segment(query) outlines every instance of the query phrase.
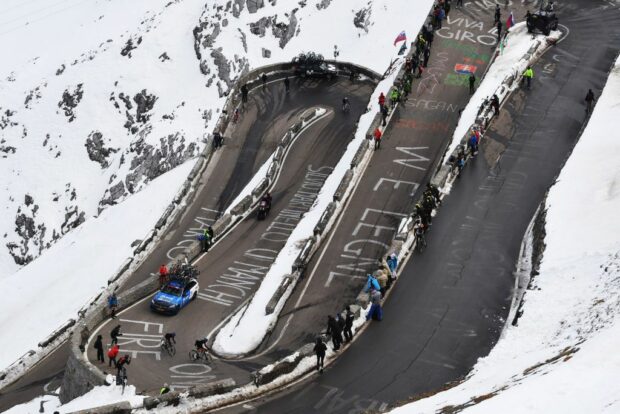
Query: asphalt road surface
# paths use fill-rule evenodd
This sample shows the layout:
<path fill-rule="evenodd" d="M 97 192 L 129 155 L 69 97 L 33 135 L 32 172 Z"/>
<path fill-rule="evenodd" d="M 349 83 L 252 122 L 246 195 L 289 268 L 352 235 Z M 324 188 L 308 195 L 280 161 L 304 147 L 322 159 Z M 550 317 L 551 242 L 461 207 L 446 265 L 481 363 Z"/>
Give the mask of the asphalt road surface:
<path fill-rule="evenodd" d="M 255 212 L 236 225 L 233 231 L 213 246 L 207 254 L 200 257 L 195 263 L 199 271 L 200 290 L 195 300 L 175 316 L 162 316 L 149 309 L 150 297 L 120 313 L 118 320 L 110 320 L 92 335 L 101 334 L 107 339 L 112 328 L 118 323 L 123 326 L 123 336 L 118 340 L 122 352 L 134 356 L 129 374 L 132 383 L 145 390 L 158 390 L 164 382 L 177 389 L 216 379 L 231 378 L 244 383 L 248 378 L 248 364 L 230 364 L 225 361 L 216 361 L 210 369 L 199 363 L 191 365 L 188 356 L 196 339 L 204 337 L 253 294 L 304 213 L 309 210 L 327 178 L 341 157 L 354 134 L 357 120 L 365 108 L 374 86 L 371 82 L 356 82 L 352 84 L 347 80 L 342 82 L 330 84 L 326 81 L 308 81 L 316 85 L 325 83 L 325 87 L 304 91 L 296 90 L 292 96 L 297 99 L 293 105 L 287 105 L 288 96 L 279 82 L 265 91 L 256 91 L 261 101 L 282 108 L 279 116 L 275 113 L 271 122 L 263 121 L 267 134 L 281 137 L 298 118 L 290 108 L 308 108 L 318 105 L 328 111 L 325 116 L 317 120 L 298 136 L 284 159 L 282 170 L 271 193 L 273 198 L 271 211 L 265 220 L 257 220 Z M 160 338 L 166 332 L 175 332 L 177 336 L 177 356 L 162 355 L 159 349 Z M 339 106 L 344 95 L 349 96 L 352 105 L 350 113 L 343 113 Z M 252 128 L 257 137 L 266 134 L 259 131 L 255 122 Z M 89 356 L 93 362 L 96 358 L 94 350 L 89 345 Z M 210 179 L 217 181 L 217 167 Z M 249 368 L 254 370 L 258 365 L 252 364 Z"/>
<path fill-rule="evenodd" d="M 557 6 L 561 21 L 570 31 L 570 35 L 557 46 L 548 51 L 534 67 L 536 77 L 530 91 L 518 90 L 509 100 L 485 137 L 479 155 L 466 169 L 441 208 L 428 236 L 428 248 L 421 254 L 414 254 L 405 267 L 396 286 L 385 304 L 383 322 L 374 322 L 322 376 L 315 376 L 275 396 L 228 409 L 229 412 L 300 413 L 358 413 L 367 410 L 384 410 L 398 402 L 423 393 L 436 391 L 449 382 L 463 378 L 479 358 L 487 355 L 497 340 L 508 313 L 514 282 L 513 274 L 523 234 L 548 188 L 552 184 L 577 140 L 585 117 L 585 95 L 589 87 L 600 93 L 620 46 L 620 29 L 613 23 L 620 18 L 619 9 L 604 2 L 591 2 L 583 0 Z"/>
<path fill-rule="evenodd" d="M 325 155 L 329 162 L 333 162 L 334 156 L 350 139 L 357 120 L 366 107 L 369 95 L 374 87 L 370 82 L 351 82 L 345 78 L 338 78 L 331 81 L 292 79 L 290 92 L 286 95 L 282 81 L 269 82 L 266 88 L 258 87 L 250 92 L 248 105 L 242 113 L 239 121 L 225 138 L 223 149 L 216 151 L 213 159 L 201 180 L 200 187 L 184 213 L 172 225 L 170 230 L 158 243 L 154 250 L 130 278 L 125 287 L 134 285 L 153 275 L 162 263 L 180 252 L 180 247 L 195 240 L 198 234 L 221 215 L 275 149 L 279 141 L 290 126 L 299 120 L 299 116 L 309 108 L 320 106 L 331 112 L 299 138 L 287 159 L 301 162 L 300 155 L 304 150 L 310 153 L 333 153 Z M 63 372 L 68 350 L 67 345 L 63 344 L 42 363 L 33 369 L 18 381 L 4 389 L 0 395 L 0 411 L 48 392 L 43 386 L 52 379 L 59 381 Z M 178 329 L 188 340 L 205 333 L 198 327 Z M 284 188 L 273 193 L 275 210 L 288 193 L 288 189 Z M 340 112 L 341 100 L 344 95 L 349 97 L 352 109 L 346 116 Z M 232 258 L 220 244 L 224 245 L 223 240 L 207 256 L 217 253 Z M 236 236 L 242 239 L 242 231 L 257 225 L 256 220 L 249 220 Z M 285 173 L 281 183 L 287 178 L 291 183 L 300 175 L 288 177 Z M 309 159 L 319 167 L 323 159 Z M 203 270 L 203 274 L 215 275 L 213 269 Z M 214 314 L 221 315 L 222 310 L 214 306 Z M 183 313 L 191 309 L 196 304 L 191 304 Z M 166 324 L 173 318 L 165 318 Z M 246 243 L 250 243 L 253 239 L 247 238 Z M 271 216 L 275 216 L 273 209 Z M 140 365 L 135 363 L 131 367 Z"/>

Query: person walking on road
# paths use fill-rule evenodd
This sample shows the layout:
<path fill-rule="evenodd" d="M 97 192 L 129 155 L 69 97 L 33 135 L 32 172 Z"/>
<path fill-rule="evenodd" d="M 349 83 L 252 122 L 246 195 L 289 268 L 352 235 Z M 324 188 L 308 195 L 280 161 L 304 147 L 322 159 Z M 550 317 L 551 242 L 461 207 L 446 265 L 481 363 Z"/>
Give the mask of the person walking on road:
<path fill-rule="evenodd" d="M 326 344 L 324 343 L 320 337 L 317 337 L 315 342 L 314 351 L 316 355 L 317 359 L 317 371 L 319 371 L 319 373 L 323 373 L 324 361 L 325 356 L 327 348 Z"/>
<path fill-rule="evenodd" d="M 327 331 L 326 333 L 331 336 L 334 351 L 339 351 L 342 340 L 341 331 L 339 330 L 339 326 L 336 320 L 332 315 L 328 315 L 328 320 Z"/>
<path fill-rule="evenodd" d="M 534 73 L 532 68 L 529 65 L 523 74 L 523 78 L 526 83 L 527 89 L 529 90 L 531 85 L 531 81 L 534 76 Z"/>
<path fill-rule="evenodd" d="M 501 13 L 499 4 L 496 4 L 496 6 L 494 14 L 494 23 L 497 24 L 501 19 Z"/>
<path fill-rule="evenodd" d="M 120 377 L 122 370 L 125 365 L 130 365 L 131 360 L 130 356 L 127 354 L 120 358 L 116 364 L 117 372 L 117 377 Z"/>
<path fill-rule="evenodd" d="M 247 103 L 248 99 L 248 89 L 246 84 L 243 84 L 241 87 L 242 102 L 243 104 Z"/>
<path fill-rule="evenodd" d="M 164 264 L 162 264 L 159 269 L 159 284 L 160 288 L 167 283 L 169 276 L 169 272 L 167 266 Z"/>
<path fill-rule="evenodd" d="M 428 66 L 428 62 L 430 58 L 430 48 L 428 47 L 426 47 L 423 53 L 424 58 L 423 59 L 423 66 L 426 67 Z"/>
<path fill-rule="evenodd" d="M 267 75 L 264 73 L 262 73 L 261 78 L 263 90 L 266 86 L 267 80 Z"/>
<path fill-rule="evenodd" d="M 585 98 L 586 104 L 586 114 L 590 114 L 592 110 L 593 105 L 596 99 L 593 92 L 590 88 Z"/>
<path fill-rule="evenodd" d="M 111 348 L 109 349 L 107 354 L 109 359 L 109 367 L 111 367 L 113 363 L 115 368 L 117 364 L 116 359 L 116 358 L 119 352 L 119 347 L 117 344 L 113 344 Z"/>
<path fill-rule="evenodd" d="M 290 82 L 288 76 L 286 76 L 284 80 L 284 84 L 286 93 L 288 93 L 290 88 Z"/>
<path fill-rule="evenodd" d="M 456 6 L 457 8 L 461 8 L 463 5 L 463 0 L 457 0 Z"/>
<path fill-rule="evenodd" d="M 97 361 L 103 363 L 105 362 L 104 355 L 104 349 L 102 341 L 102 335 L 98 335 L 96 340 L 94 344 L 94 348 L 96 349 L 97 353 Z"/>
<path fill-rule="evenodd" d="M 373 134 L 375 146 L 374 148 L 375 150 L 380 149 L 380 145 L 382 137 L 382 133 L 378 126 L 373 133 Z"/>
<path fill-rule="evenodd" d="M 469 80 L 469 93 L 472 94 L 474 93 L 475 89 L 475 85 L 476 79 L 474 74 L 472 73 L 470 73 Z"/>
<path fill-rule="evenodd" d="M 354 319 L 354 315 L 352 311 L 350 310 L 350 306 L 346 306 L 345 311 L 345 316 L 344 318 L 345 322 L 344 331 L 343 329 L 344 339 L 346 343 L 351 342 L 353 337 L 352 328 L 353 323 Z"/>
<path fill-rule="evenodd" d="M 122 336 L 122 333 L 120 332 L 121 328 L 121 326 L 120 324 L 115 327 L 112 330 L 110 334 L 111 338 L 111 344 L 117 344 L 118 342 L 118 336 Z"/>
<path fill-rule="evenodd" d="M 503 26 L 501 21 L 498 21 L 496 26 L 497 30 L 497 41 L 498 45 L 500 44 L 501 40 L 502 28 Z"/>

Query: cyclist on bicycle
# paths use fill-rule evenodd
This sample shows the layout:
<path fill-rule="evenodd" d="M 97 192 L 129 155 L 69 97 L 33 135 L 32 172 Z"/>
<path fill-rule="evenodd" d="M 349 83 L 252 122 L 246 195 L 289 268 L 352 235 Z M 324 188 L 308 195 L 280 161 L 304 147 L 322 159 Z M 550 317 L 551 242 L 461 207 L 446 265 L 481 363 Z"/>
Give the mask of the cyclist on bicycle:
<path fill-rule="evenodd" d="M 196 340 L 195 343 L 196 350 L 200 352 L 205 352 L 209 349 L 207 349 L 208 338 L 204 337 L 206 338 Z"/>
<path fill-rule="evenodd" d="M 176 338 L 175 340 L 176 334 L 177 333 L 173 332 L 171 333 L 167 333 L 164 335 L 164 339 L 166 344 L 168 347 L 172 347 L 172 344 L 176 344 Z"/>

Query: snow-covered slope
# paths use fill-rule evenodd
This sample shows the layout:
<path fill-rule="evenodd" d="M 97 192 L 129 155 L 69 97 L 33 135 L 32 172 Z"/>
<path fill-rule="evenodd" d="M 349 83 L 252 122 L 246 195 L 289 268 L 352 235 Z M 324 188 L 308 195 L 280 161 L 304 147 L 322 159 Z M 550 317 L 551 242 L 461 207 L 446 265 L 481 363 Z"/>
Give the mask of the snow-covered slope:
<path fill-rule="evenodd" d="M 199 1 L 195 0 L 68 0 L 6 0 L 0 3 L 0 34 L 5 58 L 0 61 L 0 173 L 4 178 L 0 193 L 0 255 L 1 281 L 6 284 L 35 273 L 38 281 L 27 286 L 33 297 L 46 297 L 48 286 L 73 295 L 48 305 L 45 318 L 38 317 L 40 311 L 16 305 L 13 301 L 0 302 L 0 314 L 13 316 L 0 322 L 0 330 L 10 336 L 24 339 L 10 353 L 3 353 L 0 367 L 5 367 L 68 319 L 101 288 L 127 255 L 132 241 L 142 237 L 154 218 L 180 186 L 213 127 L 231 84 L 243 72 L 263 65 L 288 60 L 303 51 L 314 51 L 331 58 L 356 62 L 383 73 L 398 52 L 392 41 L 402 29 L 411 37 L 419 29 L 414 21 L 404 12 L 411 4 L 404 0 L 374 0 L 357 4 L 342 0 L 284 1 L 236 0 Z M 141 199 L 143 203 L 159 196 L 158 202 L 142 216 L 138 201 L 128 202 L 158 177 L 171 170 L 171 174 Z M 100 247 L 88 250 L 95 227 Z M 420 10 L 429 10 L 432 0 L 415 3 Z M 90 221 L 92 226 L 78 232 L 71 230 Z M 27 327 L 37 335 L 25 335 L 19 326 Z M 121 238 L 116 230 L 122 226 L 127 232 Z M 139 215 L 143 221 L 121 221 Z M 80 250 L 79 266 L 74 265 L 76 252 Z M 78 280 L 81 288 L 72 290 L 71 284 Z M 64 244 L 58 240 L 73 232 Z"/>
<path fill-rule="evenodd" d="M 32 260 L 66 232 L 137 191 L 154 178 L 197 155 L 216 119 L 225 94 L 239 74 L 255 67 L 284 60 L 311 49 L 332 58 L 336 49 L 338 58 L 358 62 L 382 72 L 396 53 L 391 41 L 401 29 L 415 30 L 404 14 L 397 12 L 408 5 L 405 1 L 376 0 L 357 5 L 341 0 L 267 2 L 260 0 L 213 1 L 181 0 L 136 0 L 129 3 L 118 0 L 67 0 L 59 2 L 6 0 L 0 7 L 3 25 L 1 36 L 5 55 L 12 58 L 0 61 L 0 174 L 6 178 L 0 192 L 0 235 L 0 266 L 8 274 Z M 419 6 L 426 9 L 430 1 Z M 323 36 L 328 28 L 331 36 Z"/>
<path fill-rule="evenodd" d="M 538 274 L 525 294 L 524 313 L 516 326 L 507 326 L 500 340 L 488 357 L 480 360 L 467 380 L 454 388 L 431 397 L 396 409 L 393 413 L 429 413 L 439 411 L 449 406 L 453 409 L 484 413 L 620 413 L 620 383 L 617 378 L 620 367 L 617 345 L 620 340 L 620 222 L 616 217 L 620 208 L 620 167 L 616 159 L 620 144 L 617 125 L 620 114 L 620 59 L 618 59 L 586 129 L 546 200 L 546 246 Z"/>

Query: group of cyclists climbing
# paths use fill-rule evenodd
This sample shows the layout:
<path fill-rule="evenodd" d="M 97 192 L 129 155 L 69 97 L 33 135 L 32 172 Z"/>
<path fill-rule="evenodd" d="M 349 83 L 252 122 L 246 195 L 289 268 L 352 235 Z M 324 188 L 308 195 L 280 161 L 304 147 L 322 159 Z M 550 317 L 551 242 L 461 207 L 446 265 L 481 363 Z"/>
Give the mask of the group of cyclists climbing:
<path fill-rule="evenodd" d="M 191 361 L 196 361 L 201 360 L 205 363 L 211 363 L 212 359 L 208 351 L 208 339 L 207 337 L 195 340 L 193 349 L 189 353 L 189 357 Z M 161 339 L 160 347 L 162 351 L 166 353 L 172 358 L 176 353 L 176 332 L 171 332 L 165 334 Z"/>

